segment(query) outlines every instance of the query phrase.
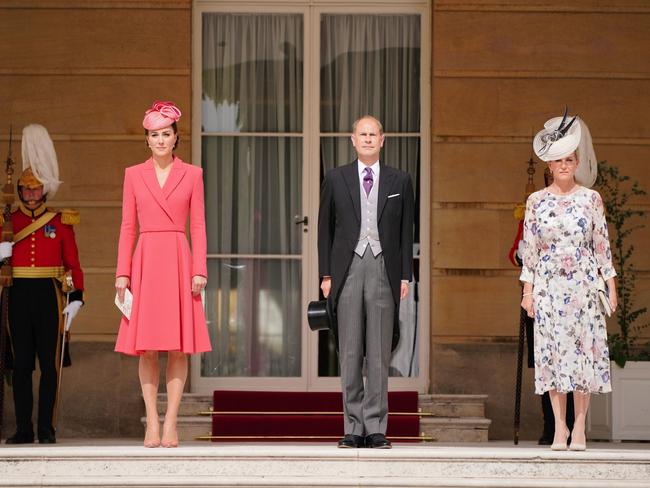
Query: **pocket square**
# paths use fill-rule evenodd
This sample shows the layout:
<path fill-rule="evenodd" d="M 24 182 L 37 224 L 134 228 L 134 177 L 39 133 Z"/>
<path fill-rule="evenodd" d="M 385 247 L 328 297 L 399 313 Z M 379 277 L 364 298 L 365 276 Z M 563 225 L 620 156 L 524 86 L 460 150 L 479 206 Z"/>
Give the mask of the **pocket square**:
<path fill-rule="evenodd" d="M 393 198 L 401 195 L 398 193 L 396 194 L 389 195 L 387 198 L 389 198 L 387 199 Z"/>

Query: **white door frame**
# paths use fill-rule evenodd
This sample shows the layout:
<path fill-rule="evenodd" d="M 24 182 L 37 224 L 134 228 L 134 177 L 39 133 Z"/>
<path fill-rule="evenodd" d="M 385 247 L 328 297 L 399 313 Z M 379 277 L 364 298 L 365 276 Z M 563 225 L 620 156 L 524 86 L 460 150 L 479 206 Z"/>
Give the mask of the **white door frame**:
<path fill-rule="evenodd" d="M 309 231 L 303 234 L 302 299 L 302 310 L 306 311 L 308 302 L 319 299 L 318 276 L 317 231 L 320 160 L 320 95 L 319 91 L 320 61 L 320 15 L 324 13 L 380 13 L 419 14 L 421 18 L 421 80 L 420 84 L 421 110 L 420 141 L 421 145 L 420 196 L 419 319 L 419 376 L 414 378 L 389 378 L 390 390 L 416 390 L 423 394 L 428 391 L 430 380 L 429 362 L 430 322 L 430 176 L 431 151 L 430 144 L 431 50 L 431 6 L 427 0 L 407 1 L 381 1 L 359 0 L 349 2 L 343 7 L 339 1 L 313 0 L 256 1 L 194 0 L 192 19 L 192 159 L 196 165 L 201 165 L 202 16 L 203 12 L 301 13 L 304 19 L 303 132 L 303 214 L 309 218 Z M 309 331 L 305 312 L 302 316 L 301 339 L 301 377 L 201 377 L 201 355 L 193 355 L 191 361 L 191 392 L 207 394 L 216 389 L 237 390 L 300 391 L 340 391 L 340 379 L 336 377 L 318 377 L 318 334 Z"/>

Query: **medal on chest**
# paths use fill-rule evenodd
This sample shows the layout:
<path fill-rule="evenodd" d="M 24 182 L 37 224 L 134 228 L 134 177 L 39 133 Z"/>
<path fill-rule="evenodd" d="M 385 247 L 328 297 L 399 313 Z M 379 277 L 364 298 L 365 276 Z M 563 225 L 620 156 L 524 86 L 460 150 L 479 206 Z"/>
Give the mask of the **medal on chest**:
<path fill-rule="evenodd" d="M 46 224 L 44 227 L 44 234 L 46 238 L 50 238 L 52 239 L 56 238 L 56 228 L 55 226 L 50 224 Z"/>

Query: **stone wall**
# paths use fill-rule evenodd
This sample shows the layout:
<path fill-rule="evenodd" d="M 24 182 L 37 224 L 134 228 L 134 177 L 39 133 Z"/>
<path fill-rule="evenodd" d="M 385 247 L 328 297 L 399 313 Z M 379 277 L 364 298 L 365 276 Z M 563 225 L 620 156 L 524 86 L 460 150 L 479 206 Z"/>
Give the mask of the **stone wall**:
<path fill-rule="evenodd" d="M 639 0 L 565 2 L 554 0 L 435 0 L 433 4 L 432 39 L 432 187 L 431 390 L 440 393 L 486 393 L 490 395 L 486 416 L 494 420 L 490 430 L 491 439 L 511 438 L 520 294 L 517 269 L 506 258 L 518 228 L 512 212 L 515 203 L 523 201 L 527 179 L 526 162 L 531 156 L 531 136 L 552 116 L 560 115 L 565 105 L 585 119 L 591 131 L 598 160 L 607 160 L 650 190 L 650 118 L 645 108 L 650 106 L 650 57 L 642 53 L 650 52 L 650 4 Z M 650 303 L 650 253 L 645 252 L 650 241 L 650 225 L 634 236 L 639 306 Z M 541 427 L 539 399 L 532 395 L 532 374 L 526 371 L 522 436 L 532 438 L 538 435 Z M 650 194 L 636 200 L 634 208 L 650 210 Z M 543 186 L 543 164 L 538 164 L 534 181 L 538 189 Z M 617 329 L 613 319 L 608 325 L 611 333 Z"/>

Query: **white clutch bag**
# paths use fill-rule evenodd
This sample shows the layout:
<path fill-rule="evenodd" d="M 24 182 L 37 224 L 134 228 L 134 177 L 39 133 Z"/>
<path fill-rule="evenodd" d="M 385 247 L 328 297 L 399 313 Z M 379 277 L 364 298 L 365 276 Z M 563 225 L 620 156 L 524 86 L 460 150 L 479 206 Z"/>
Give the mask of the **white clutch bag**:
<path fill-rule="evenodd" d="M 128 320 L 130 320 L 132 306 L 133 300 L 133 296 L 130 290 L 127 288 L 125 292 L 124 302 L 120 302 L 117 293 L 115 299 L 115 304 L 117 307 Z"/>
<path fill-rule="evenodd" d="M 610 301 L 609 302 L 608 288 L 603 278 L 599 273 L 596 284 L 599 300 L 602 306 L 604 312 L 609 318 L 612 314 L 612 309 Z"/>

